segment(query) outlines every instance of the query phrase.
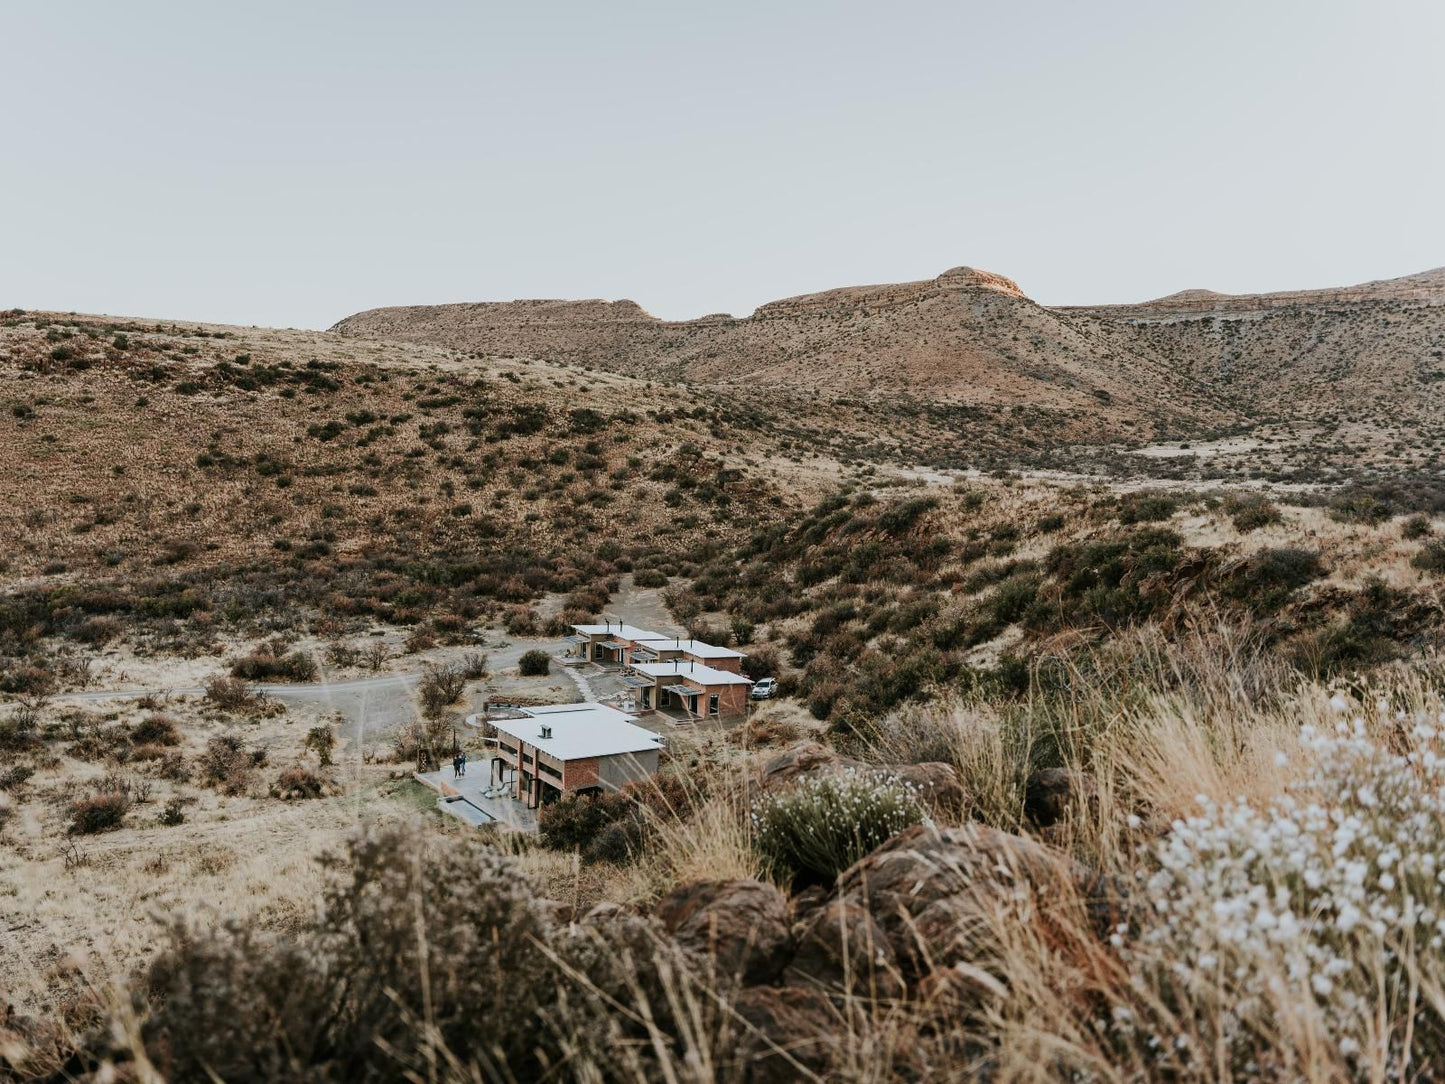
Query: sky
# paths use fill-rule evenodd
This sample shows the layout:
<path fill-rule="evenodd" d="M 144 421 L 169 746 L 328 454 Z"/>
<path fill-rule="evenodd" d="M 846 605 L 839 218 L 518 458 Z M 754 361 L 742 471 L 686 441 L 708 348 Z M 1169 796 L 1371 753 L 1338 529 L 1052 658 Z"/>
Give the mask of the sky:
<path fill-rule="evenodd" d="M 630 298 L 665 319 L 747 312 L 772 299 L 844 285 L 924 279 L 961 264 L 1006 274 L 1042 304 L 1128 302 L 1195 287 L 1237 292 L 1343 285 L 1445 265 L 1445 4 L 1437 0 L 1051 0 L 860 3 L 428 2 L 0 0 L 0 306 L 320 329 L 371 306 L 546 297 Z"/>

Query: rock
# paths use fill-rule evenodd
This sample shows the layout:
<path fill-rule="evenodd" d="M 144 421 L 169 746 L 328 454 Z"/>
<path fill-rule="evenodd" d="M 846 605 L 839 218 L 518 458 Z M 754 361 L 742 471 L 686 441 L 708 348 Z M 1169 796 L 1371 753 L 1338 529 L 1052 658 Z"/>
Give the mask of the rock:
<path fill-rule="evenodd" d="M 720 975 L 737 978 L 745 985 L 768 982 L 778 977 L 791 956 L 793 944 L 789 926 L 787 901 L 775 887 L 752 880 L 700 881 L 674 890 L 658 904 L 655 914 L 681 947 L 712 961 Z"/>
<path fill-rule="evenodd" d="M 960 812 L 964 806 L 965 792 L 957 772 L 951 765 L 940 762 L 913 764 L 874 765 L 844 757 L 834 750 L 814 741 L 804 741 L 784 751 L 763 766 L 757 785 L 764 792 L 782 789 L 800 780 L 826 774 L 840 773 L 849 769 L 896 777 L 917 787 L 924 798 L 935 810 L 942 812 Z"/>
<path fill-rule="evenodd" d="M 849 900 L 835 899 L 814 910 L 793 930 L 797 949 L 785 975 L 786 982 L 795 984 L 819 986 L 830 992 L 841 992 L 876 998 L 900 998 L 906 993 L 895 951 L 886 934 L 867 909 Z"/>
<path fill-rule="evenodd" d="M 1041 828 L 1049 827 L 1063 820 L 1080 799 L 1094 795 L 1096 787 L 1093 777 L 1088 773 L 1065 767 L 1039 769 L 1026 780 L 1024 810 L 1032 824 Z"/>
<path fill-rule="evenodd" d="M 777 987 L 758 986 L 742 989 L 732 1006 L 742 1021 L 736 1049 L 737 1063 L 747 1084 L 791 1084 L 808 1075 L 824 1076 L 830 1068 L 843 1022 L 829 999 L 817 990 L 794 986 Z"/>
<path fill-rule="evenodd" d="M 903 980 L 913 987 L 932 970 L 987 960 L 994 950 L 988 924 L 1004 914 L 1002 921 L 1052 921 L 1039 901 L 1056 901 L 1073 896 L 1091 900 L 1100 892 L 1101 881 L 1083 866 L 1033 840 L 972 823 L 960 828 L 915 827 L 906 830 L 841 874 L 834 894 L 837 902 L 867 911 L 891 948 Z"/>

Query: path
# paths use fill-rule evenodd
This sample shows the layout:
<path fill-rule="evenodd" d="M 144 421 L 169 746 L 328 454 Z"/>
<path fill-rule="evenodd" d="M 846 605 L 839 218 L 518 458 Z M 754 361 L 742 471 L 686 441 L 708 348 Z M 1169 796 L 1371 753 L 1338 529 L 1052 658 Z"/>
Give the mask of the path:
<path fill-rule="evenodd" d="M 598 699 L 588 676 L 580 672 L 580 667 L 564 667 L 563 671 L 576 685 L 583 702 L 595 703 Z"/>

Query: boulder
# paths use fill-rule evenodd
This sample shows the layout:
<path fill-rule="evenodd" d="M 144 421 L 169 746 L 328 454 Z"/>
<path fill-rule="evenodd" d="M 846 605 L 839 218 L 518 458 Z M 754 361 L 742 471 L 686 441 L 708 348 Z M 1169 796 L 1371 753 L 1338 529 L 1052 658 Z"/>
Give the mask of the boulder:
<path fill-rule="evenodd" d="M 891 950 L 903 981 L 912 987 L 935 969 L 988 963 L 994 948 L 989 924 L 994 921 L 1050 921 L 1048 902 L 1080 898 L 1090 901 L 1100 889 L 1100 880 L 1083 866 L 1033 840 L 977 824 L 956 828 L 912 827 L 841 873 L 835 891 L 836 902 L 868 913 Z"/>
<path fill-rule="evenodd" d="M 814 910 L 793 930 L 797 949 L 785 973 L 785 982 L 802 985 L 813 985 L 833 993 L 845 993 L 874 998 L 900 998 L 906 993 L 895 951 L 885 932 L 865 907 L 846 899 L 835 899 Z"/>
<path fill-rule="evenodd" d="M 1085 772 L 1065 767 L 1044 768 L 1032 773 L 1026 780 L 1024 810 L 1031 823 L 1040 828 L 1049 827 L 1065 819 L 1069 812 L 1081 798 L 1087 798 L 1095 795 L 1096 787 L 1093 777 Z"/>
<path fill-rule="evenodd" d="M 793 986 L 756 986 L 741 990 L 733 1002 L 740 1028 L 735 1053 L 742 1080 L 749 1084 L 790 1084 L 809 1076 L 824 1077 L 830 1069 L 844 1023 L 829 998 L 818 990 Z"/>
<path fill-rule="evenodd" d="M 752 880 L 699 881 L 674 890 L 659 903 L 654 913 L 679 945 L 698 956 L 711 960 L 720 975 L 736 978 L 746 985 L 772 981 L 778 977 L 791 955 L 793 944 L 789 926 L 787 901 L 775 887 Z"/>
<path fill-rule="evenodd" d="M 880 765 L 870 764 L 842 756 L 836 751 L 815 741 L 804 741 L 784 751 L 763 766 L 758 781 L 758 788 L 764 792 L 782 789 L 802 779 L 849 770 L 896 777 L 917 787 L 924 798 L 934 809 L 943 812 L 960 812 L 965 805 L 965 791 L 956 770 L 949 764 L 937 762 Z"/>

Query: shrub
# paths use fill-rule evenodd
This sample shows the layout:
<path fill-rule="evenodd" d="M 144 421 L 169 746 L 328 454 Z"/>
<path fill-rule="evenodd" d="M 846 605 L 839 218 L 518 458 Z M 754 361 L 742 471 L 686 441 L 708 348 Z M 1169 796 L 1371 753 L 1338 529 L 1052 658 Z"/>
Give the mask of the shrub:
<path fill-rule="evenodd" d="M 551 657 L 547 652 L 537 649 L 532 649 L 522 655 L 519 661 L 519 673 L 524 676 L 546 676 L 550 670 Z"/>
<path fill-rule="evenodd" d="M 1432 534 L 1432 523 L 1431 518 L 1423 514 L 1415 514 L 1405 519 L 1401 526 L 1401 536 L 1407 540 L 1417 540 Z"/>
<path fill-rule="evenodd" d="M 837 875 L 899 832 L 922 821 L 926 811 L 915 786 L 875 771 L 849 769 L 843 772 L 808 778 L 784 791 L 763 796 L 752 809 L 755 845 L 762 857 L 783 875 L 803 882 L 831 884 Z"/>
<path fill-rule="evenodd" d="M 313 799 L 323 797 L 330 784 L 308 768 L 299 765 L 285 769 L 271 786 L 269 792 L 272 797 L 287 801 Z"/>
<path fill-rule="evenodd" d="M 166 804 L 162 810 L 157 816 L 158 823 L 164 826 L 175 826 L 184 822 L 185 818 L 182 800 L 173 796 Z"/>
<path fill-rule="evenodd" d="M 668 576 L 660 570 L 652 568 L 637 569 L 633 576 L 633 582 L 637 587 L 648 588 L 662 588 L 668 585 Z"/>
<path fill-rule="evenodd" d="M 155 714 L 149 716 L 133 728 L 130 735 L 132 742 L 138 746 L 150 745 L 173 746 L 179 744 L 180 738 L 175 720 L 165 715 Z"/>
<path fill-rule="evenodd" d="M 308 654 L 301 651 L 293 651 L 284 655 L 274 654 L 264 648 L 235 660 L 231 663 L 231 674 L 236 678 L 252 681 L 273 681 L 308 682 L 314 680 L 317 670 L 315 660 Z"/>
<path fill-rule="evenodd" d="M 1147 882 L 1148 920 L 1122 954 L 1137 984 L 1153 980 L 1169 1020 L 1136 1020 L 1143 1039 L 1156 1041 L 1178 1018 L 1206 1022 L 1194 1051 L 1227 1078 L 1253 1077 L 1274 1051 L 1274 1005 L 1290 1013 L 1303 1009 L 1364 1081 L 1385 1065 L 1439 1065 L 1445 1055 L 1438 1005 L 1379 987 L 1380 975 L 1407 975 L 1427 988 L 1439 988 L 1445 898 L 1437 857 L 1445 851 L 1445 759 L 1433 711 L 1398 723 L 1391 712 L 1381 712 L 1389 740 L 1378 743 L 1368 736 L 1363 718 L 1325 735 L 1306 724 L 1289 759 L 1302 758 L 1305 776 L 1269 804 L 1203 804 L 1143 854 L 1154 870 Z M 1349 711 L 1347 700 L 1335 698 L 1336 711 Z"/>
<path fill-rule="evenodd" d="M 1445 540 L 1436 539 L 1425 544 L 1419 552 L 1412 558 L 1412 564 L 1415 568 L 1432 573 L 1445 573 Z"/>
<path fill-rule="evenodd" d="M 437 718 L 461 696 L 467 681 L 465 667 L 456 664 L 440 665 L 428 665 L 418 687 L 418 694 L 422 704 L 424 714 L 429 718 Z"/>
<path fill-rule="evenodd" d="M 246 683 L 240 679 L 217 675 L 206 681 L 204 697 L 224 711 L 234 711 L 245 710 L 255 704 L 255 696 Z"/>
<path fill-rule="evenodd" d="M 200 759 L 199 766 L 203 781 L 229 795 L 243 794 L 249 787 L 253 769 L 263 766 L 266 759 L 265 750 L 248 748 L 242 739 L 233 735 L 220 735 L 211 739 Z"/>
<path fill-rule="evenodd" d="M 1257 612 L 1268 612 L 1278 609 L 1296 590 L 1324 574 L 1318 551 L 1295 547 L 1279 547 L 1259 550 L 1235 573 L 1228 590 Z"/>
<path fill-rule="evenodd" d="M 94 834 L 119 828 L 130 807 L 129 797 L 123 791 L 109 790 L 72 803 L 70 810 L 71 825 L 68 831 L 72 834 Z"/>
<path fill-rule="evenodd" d="M 538 813 L 538 837 L 543 846 L 553 850 L 573 851 L 586 849 L 605 827 L 632 813 L 637 804 L 617 792 L 591 795 L 570 794 L 543 807 Z"/>
<path fill-rule="evenodd" d="M 346 854 L 327 863 L 331 878 L 317 912 L 281 934 L 267 934 L 230 923 L 203 930 L 178 919 L 140 986 L 150 1001 L 138 1038 L 171 1080 L 230 1080 L 380 1081 L 412 1077 L 441 1048 L 456 1066 L 504 1065 L 509 1079 L 539 1079 L 547 1074 L 539 1057 L 554 1067 L 578 1052 L 574 1043 L 563 1056 L 546 1021 L 577 1023 L 587 1009 L 582 996 L 560 1008 L 555 1003 L 567 981 L 543 949 L 554 942 L 538 890 L 512 861 L 469 841 L 435 839 L 417 831 L 366 832 L 353 839 Z M 585 954 L 568 950 L 576 965 L 596 973 Z M 606 1044 L 600 1021 L 578 1032 L 596 1031 L 595 1045 Z M 505 979 L 521 974 L 531 980 L 517 985 Z M 426 1005 L 425 1026 L 413 1015 Z"/>
<path fill-rule="evenodd" d="M 332 729 L 326 725 L 320 725 L 309 729 L 304 742 L 304 747 L 316 753 L 319 762 L 322 767 L 329 766 L 332 762 L 332 753 L 336 740 Z"/>
<path fill-rule="evenodd" d="M 1177 499 L 1167 494 L 1152 492 L 1143 492 L 1128 495 L 1119 502 L 1118 517 L 1121 524 L 1129 525 L 1167 520 L 1176 512 L 1179 506 Z"/>
<path fill-rule="evenodd" d="M 1279 522 L 1283 519 L 1278 507 L 1263 495 L 1250 493 L 1251 494 L 1229 494 L 1223 503 L 1223 510 L 1230 518 L 1237 531 L 1247 533 Z"/>
<path fill-rule="evenodd" d="M 741 669 L 744 675 L 756 681 L 766 677 L 776 677 L 780 670 L 781 662 L 778 650 L 768 643 L 753 648 L 741 662 Z"/>

